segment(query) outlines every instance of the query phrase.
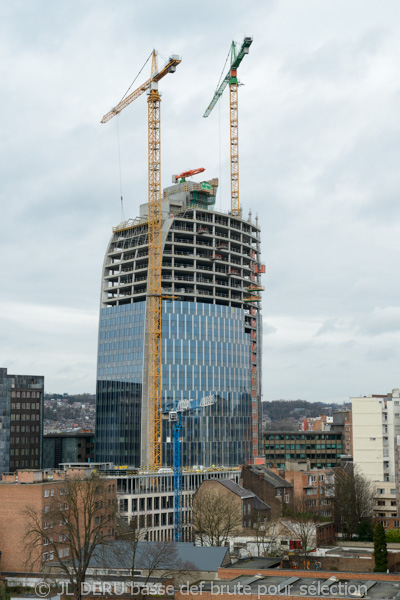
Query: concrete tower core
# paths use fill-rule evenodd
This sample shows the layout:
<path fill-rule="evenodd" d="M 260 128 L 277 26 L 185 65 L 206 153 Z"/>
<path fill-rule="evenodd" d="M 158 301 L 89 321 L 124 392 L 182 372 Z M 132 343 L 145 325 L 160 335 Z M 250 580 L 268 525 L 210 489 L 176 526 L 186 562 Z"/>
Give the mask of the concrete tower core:
<path fill-rule="evenodd" d="M 260 311 L 260 274 L 264 269 L 260 261 L 260 229 L 250 220 L 214 210 L 218 179 L 203 182 L 183 181 L 165 189 L 162 201 L 162 294 L 175 298 L 162 300 L 162 392 L 163 410 L 172 409 L 180 400 L 199 399 L 211 395 L 217 400 L 215 404 L 183 416 L 183 465 L 230 466 L 246 463 L 259 455 L 260 427 L 262 321 Z M 148 464 L 149 429 L 148 416 L 148 336 L 147 328 L 148 204 L 142 204 L 138 218 L 124 222 L 115 227 L 105 255 L 102 278 L 98 347 L 96 407 L 96 461 L 111 461 L 118 465 L 143 466 Z M 162 422 L 162 465 L 173 465 L 173 426 L 167 421 Z"/>

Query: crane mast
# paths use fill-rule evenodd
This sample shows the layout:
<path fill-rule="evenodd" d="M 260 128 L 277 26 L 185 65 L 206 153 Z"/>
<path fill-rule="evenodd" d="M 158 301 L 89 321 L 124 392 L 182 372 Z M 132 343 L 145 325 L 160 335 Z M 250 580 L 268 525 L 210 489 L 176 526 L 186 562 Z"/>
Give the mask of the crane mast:
<path fill-rule="evenodd" d="M 182 417 L 184 412 L 197 410 L 203 408 L 216 404 L 216 399 L 213 395 L 209 395 L 198 400 L 181 400 L 174 409 L 163 413 L 163 418 L 168 418 L 170 422 L 174 423 L 173 431 L 174 435 L 174 528 L 174 532 L 175 542 L 179 542 L 183 541 L 182 497 L 183 481 L 183 470 L 182 463 L 183 453 L 182 449 L 183 441 L 183 428 Z"/>
<path fill-rule="evenodd" d="M 158 88 L 158 83 L 166 74 L 175 72 L 177 65 L 181 62 L 181 58 L 176 55 L 172 55 L 166 65 L 158 72 L 157 55 L 154 49 L 152 54 L 151 77 L 102 117 L 101 123 L 106 123 L 147 90 L 149 90 L 148 105 L 148 244 L 149 251 L 148 266 L 148 285 L 147 292 L 149 349 L 148 358 L 149 434 L 149 465 L 154 468 L 159 468 L 162 463 L 161 440 L 161 336 L 162 332 L 161 313 L 162 300 L 161 293 L 161 183 L 160 155 L 160 106 L 161 100 Z"/>
<path fill-rule="evenodd" d="M 235 42 L 232 41 L 230 55 L 230 66 L 229 71 L 216 91 L 210 103 L 203 116 L 208 117 L 229 83 L 230 91 L 230 165 L 231 187 L 231 213 L 237 216 L 240 214 L 239 195 L 239 157 L 238 134 L 238 87 L 237 70 L 245 55 L 249 53 L 249 48 L 253 40 L 251 37 L 245 37 L 240 49 L 238 53 Z"/>
<path fill-rule="evenodd" d="M 236 74 L 236 70 L 231 70 L 231 80 L 229 85 L 230 91 L 230 161 L 231 183 L 231 211 L 233 215 L 239 215 L 239 163 L 238 140 L 238 83 Z"/>
<path fill-rule="evenodd" d="M 161 295 L 161 219 L 160 158 L 160 107 L 161 101 L 157 82 L 151 82 L 148 100 L 148 192 L 149 204 L 148 237 L 149 254 L 148 263 L 148 320 L 149 344 L 149 465 L 155 468 L 160 468 L 162 463 L 161 440 L 161 336 L 162 332 L 161 315 L 162 300 Z M 157 70 L 157 58 L 153 51 L 152 72 Z"/>

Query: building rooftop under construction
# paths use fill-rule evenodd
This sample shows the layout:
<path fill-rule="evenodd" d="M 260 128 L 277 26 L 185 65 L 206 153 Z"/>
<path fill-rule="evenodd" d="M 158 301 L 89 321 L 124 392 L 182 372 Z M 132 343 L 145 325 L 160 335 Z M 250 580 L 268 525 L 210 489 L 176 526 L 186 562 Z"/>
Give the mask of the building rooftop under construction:
<path fill-rule="evenodd" d="M 260 276 L 264 271 L 260 256 L 260 231 L 256 221 L 215 210 L 218 178 L 198 183 L 183 180 L 165 189 L 161 200 L 162 316 L 162 401 L 164 410 L 171 409 L 181 400 L 195 400 L 211 394 L 217 399 L 214 405 L 184 416 L 183 439 L 183 465 L 241 465 L 259 454 L 260 435 L 258 414 L 261 397 L 261 345 Z M 148 204 L 142 204 L 138 218 L 118 224 L 113 231 L 106 253 L 103 268 L 99 333 L 96 414 L 96 460 L 136 466 L 148 464 L 148 323 Z M 171 423 L 162 422 L 162 453 L 164 465 L 173 465 L 173 440 Z"/>

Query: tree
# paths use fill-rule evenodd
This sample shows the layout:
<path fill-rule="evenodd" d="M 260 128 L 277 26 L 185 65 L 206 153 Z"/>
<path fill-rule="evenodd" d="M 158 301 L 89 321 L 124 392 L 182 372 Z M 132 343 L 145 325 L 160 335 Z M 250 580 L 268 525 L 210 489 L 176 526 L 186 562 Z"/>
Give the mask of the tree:
<path fill-rule="evenodd" d="M 229 538 L 239 534 L 242 528 L 242 506 L 240 498 L 236 498 L 227 493 L 223 490 L 199 488 L 194 497 L 193 502 L 193 528 L 195 539 L 201 546 L 223 546 L 227 545 Z"/>
<path fill-rule="evenodd" d="M 146 526 L 140 526 L 138 520 L 132 519 L 129 524 L 117 517 L 116 532 L 118 539 L 108 541 L 96 548 L 92 559 L 96 567 L 100 566 L 105 570 L 115 568 L 129 570 L 129 583 L 137 586 L 137 572 L 141 571 L 140 586 L 148 587 L 151 578 L 151 585 L 162 579 L 171 579 L 178 584 L 182 578 L 182 583 L 186 582 L 190 573 L 195 569 L 193 563 L 180 559 L 176 542 L 147 541 L 149 531 Z"/>
<path fill-rule="evenodd" d="M 136 558 L 138 551 L 138 545 L 140 541 L 144 541 L 148 539 L 148 528 L 139 526 L 139 520 L 134 517 L 129 524 L 117 517 L 116 526 L 116 536 L 118 540 L 122 540 L 125 544 L 125 546 L 111 543 L 113 547 L 113 553 L 118 555 L 124 562 L 130 570 L 130 575 L 132 583 L 135 579 L 135 570 L 137 569 Z M 110 542 L 104 545 L 104 549 L 110 548 Z"/>
<path fill-rule="evenodd" d="M 374 531 L 371 521 L 367 520 L 363 520 L 359 525 L 357 529 L 357 537 L 358 541 L 367 542 L 371 542 L 373 541 Z"/>
<path fill-rule="evenodd" d="M 346 469 L 342 468 L 336 470 L 334 486 L 335 506 L 335 528 L 337 532 L 341 532 L 345 539 L 352 539 L 357 532 L 359 525 L 364 521 L 371 519 L 373 512 L 373 495 L 371 483 L 362 473 L 358 467 L 355 465 Z"/>
<path fill-rule="evenodd" d="M 28 554 L 32 557 L 32 561 L 37 560 L 38 552 L 42 554 L 42 571 L 49 571 L 55 562 L 69 582 L 69 591 L 79 600 L 81 597 L 82 587 L 90 561 L 96 548 L 106 541 L 114 537 L 116 502 L 115 483 L 86 472 L 70 472 L 68 477 L 54 486 L 54 494 L 45 505 L 45 515 L 36 508 L 28 507 L 26 511 L 27 525 L 25 541 Z"/>
<path fill-rule="evenodd" d="M 317 525 L 321 520 L 318 514 L 314 512 L 307 506 L 303 496 L 298 496 L 294 498 L 293 507 L 288 507 L 285 512 L 285 516 L 288 520 L 283 523 L 286 528 L 300 544 L 300 547 L 295 550 L 306 559 L 309 552 L 315 548 L 317 541 L 316 537 Z"/>
<path fill-rule="evenodd" d="M 253 510 L 252 513 L 252 529 L 254 533 L 255 542 L 257 549 L 257 556 L 263 556 L 275 552 L 276 548 L 279 531 L 279 519 L 268 520 L 264 516 L 262 512 Z"/>
<path fill-rule="evenodd" d="M 381 522 L 378 522 L 375 527 L 374 534 L 374 553 L 375 565 L 374 572 L 386 572 L 388 567 L 388 558 L 387 546 L 384 528 Z"/>
<path fill-rule="evenodd" d="M 6 581 L 0 581 L 0 600 L 10 600 L 10 591 L 8 590 Z"/>
<path fill-rule="evenodd" d="M 386 540 L 389 543 L 400 543 L 400 530 L 394 529 L 390 529 L 392 530 L 386 530 L 385 534 Z"/>

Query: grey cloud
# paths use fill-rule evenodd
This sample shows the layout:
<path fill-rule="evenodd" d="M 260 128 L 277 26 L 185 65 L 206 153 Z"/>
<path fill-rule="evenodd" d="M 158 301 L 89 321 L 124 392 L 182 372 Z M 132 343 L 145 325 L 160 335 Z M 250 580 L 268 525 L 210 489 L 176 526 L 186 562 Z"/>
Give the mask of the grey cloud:
<path fill-rule="evenodd" d="M 117 122 L 99 125 L 100 116 L 117 102 L 155 45 L 165 55 L 172 51 L 183 54 L 183 61 L 173 78 L 165 78 L 162 87 L 162 185 L 169 184 L 171 173 L 204 165 L 208 176 L 222 176 L 221 195 L 216 205 L 229 208 L 229 115 L 227 94 L 209 120 L 201 117 L 214 91 L 231 39 L 252 33 L 255 39 L 240 76 L 245 85 L 240 88 L 240 196 L 244 211 L 259 214 L 262 231 L 262 256 L 267 265 L 264 300 L 264 398 L 285 397 L 342 400 L 355 391 L 397 387 L 392 379 L 397 361 L 389 357 L 375 365 L 368 346 L 388 347 L 399 326 L 396 314 L 373 314 L 375 306 L 396 306 L 400 292 L 396 277 L 400 237 L 397 198 L 400 137 L 397 124 L 399 88 L 389 65 L 400 63 L 400 6 L 389 0 L 385 11 L 373 1 L 321 3 L 310 1 L 232 3 L 224 0 L 197 5 L 175 0 L 169 4 L 159 0 L 151 5 L 123 0 L 112 5 L 104 0 L 81 3 L 18 0 L 0 5 L 2 127 L 0 173 L 0 247 L 3 269 L 0 308 L 11 302 L 64 310 L 81 309 L 97 315 L 102 261 L 112 227 L 120 220 Z M 56 320 L 52 332 L 27 320 L 1 322 L 0 364 L 14 371 L 43 373 L 52 391 L 94 391 L 97 329 L 92 317 L 66 334 Z M 135 217 L 147 193 L 146 100 L 143 96 L 119 117 L 121 161 L 126 216 Z M 282 340 L 280 327 L 272 325 L 275 313 L 292 319 L 322 315 L 323 322 L 316 336 Z M 382 64 L 378 74 L 373 65 Z"/>
<path fill-rule="evenodd" d="M 359 328 L 360 333 L 367 335 L 378 336 L 387 333 L 395 333 L 400 331 L 400 306 L 388 306 L 390 307 L 376 308 L 368 317 L 364 319 Z"/>

